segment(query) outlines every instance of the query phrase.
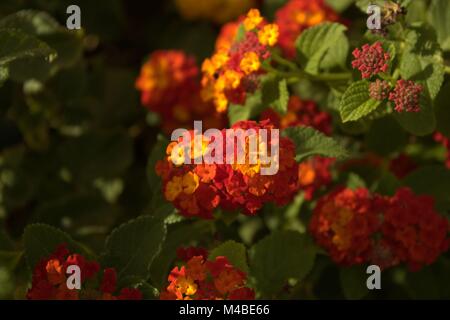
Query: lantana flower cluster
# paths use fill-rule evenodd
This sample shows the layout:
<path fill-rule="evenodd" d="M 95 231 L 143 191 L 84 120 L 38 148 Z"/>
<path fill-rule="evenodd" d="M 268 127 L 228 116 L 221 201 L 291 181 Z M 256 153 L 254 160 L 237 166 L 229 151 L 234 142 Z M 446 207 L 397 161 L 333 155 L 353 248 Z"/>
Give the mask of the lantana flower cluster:
<path fill-rule="evenodd" d="M 320 110 L 315 102 L 311 100 L 303 100 L 299 97 L 294 95 L 289 98 L 287 113 L 281 116 L 272 109 L 265 110 L 261 115 L 261 119 L 269 119 L 277 128 L 284 129 L 289 127 L 306 126 L 311 127 L 327 135 L 331 135 L 332 131 L 332 119 L 330 114 Z M 298 181 L 299 189 L 303 191 L 306 199 L 311 200 L 317 190 L 330 184 L 332 180 L 331 170 L 331 166 L 335 163 L 335 159 L 317 156 L 310 158 L 299 164 Z"/>
<path fill-rule="evenodd" d="M 363 188 L 355 190 L 340 188 L 320 199 L 314 211 L 310 224 L 310 230 L 317 243 L 328 251 L 332 260 L 341 265 L 351 265 L 367 263 L 379 265 L 383 269 L 403 263 L 407 264 L 410 270 L 415 271 L 434 262 L 442 253 L 448 250 L 450 244 L 448 220 L 435 211 L 433 198 L 423 195 L 417 195 L 407 188 L 401 188 L 391 197 L 374 194 Z"/>
<path fill-rule="evenodd" d="M 255 294 L 253 290 L 246 286 L 247 274 L 232 265 L 226 257 L 220 256 L 208 260 L 208 251 L 196 248 L 181 249 L 182 266 L 173 268 L 168 277 L 169 284 L 161 294 L 159 299 L 166 300 L 254 300 Z"/>
<path fill-rule="evenodd" d="M 191 217 L 195 216 L 208 219 L 212 217 L 213 210 L 220 207 L 226 211 L 241 210 L 244 214 L 254 215 L 266 202 L 272 202 L 278 205 L 285 205 L 290 201 L 298 190 L 298 165 L 295 160 L 295 145 L 289 138 L 280 137 L 278 142 L 271 139 L 271 131 L 275 127 L 268 121 L 263 121 L 259 123 L 252 121 L 240 121 L 231 127 L 231 131 L 254 129 L 258 145 L 258 155 L 256 163 L 250 161 L 249 146 L 249 135 L 245 139 L 245 160 L 240 164 L 237 160 L 233 165 L 226 161 L 226 149 L 235 148 L 233 153 L 237 156 L 237 148 L 239 144 L 227 138 L 227 130 L 222 130 L 223 142 L 223 153 L 212 163 L 188 164 L 184 162 L 185 156 L 183 152 L 178 155 L 172 150 L 182 139 L 178 142 L 172 142 L 167 148 L 167 157 L 156 164 L 156 171 L 163 181 L 163 191 L 166 199 L 174 204 L 184 216 Z M 214 139 L 202 136 L 202 155 L 208 154 L 212 148 Z M 274 175 L 262 175 L 261 171 L 274 165 L 279 169 Z M 267 142 L 263 141 L 258 138 L 260 129 L 267 129 Z M 279 149 L 279 159 L 272 158 L 270 153 L 276 145 Z M 264 163 L 261 159 L 269 157 L 269 162 Z M 191 143 L 194 144 L 194 132 L 191 132 L 192 136 Z M 194 160 L 195 152 L 191 152 L 190 157 Z M 174 152 L 179 159 L 172 159 Z"/>
<path fill-rule="evenodd" d="M 295 44 L 296 40 L 303 30 L 326 21 L 334 22 L 339 20 L 339 16 L 326 4 L 324 0 L 290 0 L 276 12 L 275 18 L 275 22 L 279 27 L 280 33 L 278 45 L 282 50 L 283 54 L 288 58 L 295 58 L 296 53 Z"/>
<path fill-rule="evenodd" d="M 201 99 L 200 90 L 200 72 L 195 60 L 192 56 L 186 55 L 183 51 L 173 50 L 162 50 L 153 52 L 142 67 L 141 72 L 136 82 L 136 88 L 141 91 L 141 104 L 158 115 L 161 119 L 161 123 L 165 132 L 168 133 L 179 127 L 191 126 L 195 119 L 203 119 L 205 128 L 223 128 L 225 121 L 223 115 L 218 114 L 211 103 L 206 102 Z"/>
<path fill-rule="evenodd" d="M 242 23 L 245 31 L 241 39 L 236 39 L 230 47 L 225 46 L 219 48 L 211 58 L 204 61 L 202 67 L 203 74 L 202 85 L 203 86 L 202 95 L 205 101 L 213 101 L 218 112 L 224 112 L 227 108 L 229 103 L 244 104 L 247 93 L 253 93 L 258 88 L 260 75 L 265 73 L 261 65 L 271 57 L 270 48 L 277 43 L 279 32 L 277 25 L 266 23 L 260 13 L 258 9 L 251 9 L 245 18 Z"/>
<path fill-rule="evenodd" d="M 420 112 L 420 96 L 423 90 L 423 86 L 411 80 L 406 80 L 402 79 L 396 80 L 394 88 L 387 80 L 377 79 L 369 84 L 369 94 L 371 98 L 380 101 L 388 100 L 394 103 L 394 110 L 398 112 Z M 371 45 L 367 44 L 363 45 L 361 49 L 357 48 L 352 53 L 355 59 L 352 62 L 352 67 L 360 71 L 363 79 L 368 79 L 376 75 L 387 72 L 389 68 L 390 54 L 383 49 L 381 42 L 377 41 Z"/>
<path fill-rule="evenodd" d="M 115 268 L 107 268 L 101 271 L 99 263 L 93 261 L 89 261 L 83 256 L 69 251 L 66 244 L 61 244 L 51 255 L 43 259 L 35 266 L 32 278 L 32 286 L 27 293 L 27 299 L 34 300 L 77 300 L 81 299 L 86 300 L 142 300 L 142 294 L 138 289 L 132 288 L 123 288 L 119 291 L 117 287 L 117 276 Z M 66 274 L 67 268 L 72 265 L 77 265 L 81 271 L 81 277 L 82 287 L 80 290 L 76 289 L 69 289 L 67 285 L 67 278 L 71 275 Z"/>

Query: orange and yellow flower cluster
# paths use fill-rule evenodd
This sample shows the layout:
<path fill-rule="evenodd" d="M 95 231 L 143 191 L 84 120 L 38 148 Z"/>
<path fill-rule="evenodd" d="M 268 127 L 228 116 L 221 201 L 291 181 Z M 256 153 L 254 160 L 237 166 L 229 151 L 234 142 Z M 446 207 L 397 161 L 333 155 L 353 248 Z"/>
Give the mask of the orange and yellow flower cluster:
<path fill-rule="evenodd" d="M 163 300 L 252 300 L 256 297 L 254 291 L 246 286 L 247 277 L 245 273 L 233 266 L 226 257 L 221 256 L 208 260 L 207 252 L 204 250 L 189 250 L 195 255 L 184 255 L 183 266 L 173 268 L 168 278 L 169 284 L 159 297 Z"/>
<path fill-rule="evenodd" d="M 412 191 L 406 188 L 400 188 L 393 197 L 370 194 L 367 189 L 360 189 L 354 190 L 341 188 L 327 195 L 320 199 L 314 211 L 310 226 L 310 230 L 317 243 L 328 251 L 333 261 L 342 265 L 350 265 L 366 263 L 376 264 L 383 268 L 387 268 L 402 263 L 407 264 L 410 269 L 414 271 L 432 263 L 444 252 L 448 250 L 450 244 L 450 240 L 448 236 L 449 226 L 447 219 L 437 213 L 434 208 L 434 201 L 431 197 L 415 195 Z"/>
<path fill-rule="evenodd" d="M 86 260 L 85 257 L 79 254 L 69 252 L 65 244 L 61 244 L 50 256 L 41 260 L 36 266 L 33 273 L 32 282 L 32 286 L 27 293 L 27 299 L 34 300 L 77 300 L 81 299 L 88 300 L 142 300 L 142 294 L 138 289 L 130 288 L 122 288 L 119 292 L 117 286 L 117 275 L 115 269 L 106 267 L 100 275 L 100 265 L 96 262 Z M 81 271 L 81 277 L 82 287 L 80 290 L 68 288 L 66 270 L 70 265 L 75 265 L 79 267 Z"/>
<path fill-rule="evenodd" d="M 331 8 L 327 6 L 324 0 L 289 0 L 287 4 L 280 8 L 276 13 L 275 23 L 279 26 L 280 34 L 278 45 L 282 50 L 284 55 L 289 58 L 294 58 L 296 54 L 295 45 L 296 40 L 303 30 L 326 21 L 338 21 L 339 17 Z"/>
<path fill-rule="evenodd" d="M 255 164 L 250 161 L 249 137 L 245 137 L 245 160 L 241 163 L 229 164 L 226 160 L 226 151 L 238 144 L 227 138 L 227 130 L 222 130 L 223 140 L 223 154 L 212 164 L 184 164 L 185 156 L 183 152 L 172 152 L 179 142 L 172 142 L 167 149 L 167 157 L 156 164 L 156 173 L 162 177 L 165 198 L 176 206 L 182 215 L 189 217 L 195 216 L 208 219 L 212 217 L 213 210 L 219 207 L 228 211 L 240 209 L 247 214 L 255 214 L 266 202 L 273 202 L 279 205 L 285 205 L 291 200 L 298 190 L 298 165 L 295 160 L 295 145 L 289 138 L 280 137 L 279 142 L 272 141 L 270 132 L 274 128 L 267 120 L 259 123 L 252 121 L 240 121 L 231 127 L 232 133 L 240 130 L 254 129 L 257 136 L 260 129 L 268 130 L 266 146 L 263 141 L 258 141 L 259 145 L 258 150 L 260 156 L 272 158 L 269 151 L 277 144 L 279 155 L 277 163 L 265 163 L 258 160 Z M 203 136 L 203 140 L 201 153 L 206 155 L 214 139 Z M 278 171 L 273 175 L 263 175 L 260 171 L 272 165 L 278 165 Z M 191 142 L 195 141 L 193 132 Z M 195 156 L 195 152 L 191 152 L 191 157 Z M 173 159 L 174 155 L 178 159 Z"/>
<path fill-rule="evenodd" d="M 244 30 L 240 40 L 235 38 L 230 46 L 226 41 L 218 47 L 215 53 L 211 58 L 204 61 L 202 67 L 203 75 L 202 84 L 203 88 L 202 93 L 203 98 L 207 101 L 213 101 L 218 112 L 224 112 L 227 108 L 229 103 L 242 104 L 245 102 L 246 94 L 254 92 L 257 89 L 259 76 L 265 72 L 262 67 L 263 63 L 271 57 L 270 48 L 277 43 L 279 32 L 277 24 L 267 24 L 257 9 L 251 9 L 243 20 L 242 25 Z"/>
<path fill-rule="evenodd" d="M 184 52 L 175 50 L 163 50 L 152 53 L 148 60 L 142 67 L 140 75 L 136 81 L 136 88 L 141 91 L 141 102 L 145 107 L 159 115 L 163 129 L 166 133 L 170 133 L 175 129 L 181 127 L 187 127 L 191 126 L 194 120 L 202 119 L 204 127 L 209 128 L 222 128 L 225 123 L 225 118 L 216 112 L 213 105 L 201 99 L 199 71 L 194 58 L 185 54 Z"/>

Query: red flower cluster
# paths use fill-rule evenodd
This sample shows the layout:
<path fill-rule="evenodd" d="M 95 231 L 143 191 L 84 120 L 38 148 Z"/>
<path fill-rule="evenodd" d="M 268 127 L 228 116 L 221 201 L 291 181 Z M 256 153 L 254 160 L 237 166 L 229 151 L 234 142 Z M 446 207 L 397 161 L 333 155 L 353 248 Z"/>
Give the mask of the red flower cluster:
<path fill-rule="evenodd" d="M 116 295 L 116 291 L 117 277 L 115 269 L 111 268 L 104 269 L 102 275 L 99 274 L 100 270 L 100 265 L 96 262 L 87 261 L 82 255 L 69 252 L 65 244 L 62 244 L 48 257 L 41 260 L 36 266 L 33 273 L 32 282 L 32 286 L 27 293 L 27 299 L 36 300 L 76 300 L 80 299 L 97 300 L 138 300 L 142 299 L 142 295 L 139 290 L 132 288 L 124 288 Z M 79 267 L 81 271 L 81 276 L 82 288 L 79 290 L 74 289 L 72 290 L 67 287 L 67 276 L 66 271 L 69 265 L 75 265 Z"/>
<path fill-rule="evenodd" d="M 342 188 L 322 197 L 318 202 L 314 211 L 310 224 L 310 228 L 311 232 L 318 244 L 327 249 L 331 257 L 336 263 L 346 265 L 359 264 L 365 262 L 370 256 L 373 244 L 370 236 L 375 233 L 379 227 L 378 211 L 375 205 L 376 203 L 366 189 L 351 190 Z"/>
<path fill-rule="evenodd" d="M 398 112 L 404 112 L 402 111 L 411 112 L 420 112 L 420 95 L 423 90 L 422 85 L 416 83 L 410 80 L 405 80 L 401 79 L 398 80 L 394 89 L 389 95 L 389 99 L 395 103 L 395 110 Z"/>
<path fill-rule="evenodd" d="M 221 128 L 224 124 L 224 120 L 223 116 L 215 112 L 214 106 L 201 100 L 200 91 L 199 70 L 193 57 L 186 55 L 183 51 L 169 50 L 166 51 L 157 51 L 151 54 L 148 60 L 142 67 L 140 75 L 136 81 L 136 88 L 141 91 L 141 103 L 147 108 L 160 116 L 163 129 L 166 133 L 172 132 L 175 128 L 188 126 L 192 124 L 194 120 L 202 119 L 206 128 Z"/>
<path fill-rule="evenodd" d="M 389 53 L 385 52 L 381 44 L 382 43 L 378 41 L 371 45 L 367 44 L 363 45 L 361 50 L 357 48 L 352 53 L 355 58 L 352 62 L 352 67 L 358 69 L 362 74 L 362 78 L 369 78 L 379 73 L 383 72 L 387 72 L 389 67 L 388 63 L 390 59 Z"/>
<path fill-rule="evenodd" d="M 369 94 L 371 98 L 381 101 L 388 99 L 393 102 L 395 111 L 399 112 L 420 112 L 420 95 L 423 90 L 423 86 L 410 80 L 401 79 L 397 81 L 393 90 L 390 84 L 386 81 L 378 79 L 374 82 L 370 83 L 369 88 Z M 381 42 L 378 41 L 371 45 L 367 44 L 363 45 L 362 50 L 357 48 L 352 52 L 355 58 L 352 62 L 352 67 L 360 70 L 362 74 L 362 78 L 369 78 L 382 72 L 387 72 L 389 66 L 390 54 L 384 51 Z"/>
<path fill-rule="evenodd" d="M 284 129 L 289 127 L 304 126 L 310 126 L 322 132 L 327 135 L 330 135 L 332 131 L 332 119 L 330 114 L 320 110 L 314 101 L 306 100 L 302 100 L 297 96 L 291 96 L 289 100 L 287 113 L 281 116 L 272 109 L 268 109 L 261 114 L 261 119 L 269 119 L 277 127 Z M 331 183 L 332 179 L 330 168 L 334 163 L 335 159 L 320 157 L 312 157 L 299 165 L 298 178 L 299 188 L 305 192 L 305 198 L 310 201 L 317 190 Z"/>
<path fill-rule="evenodd" d="M 278 44 L 282 50 L 284 55 L 289 58 L 294 58 L 296 54 L 295 47 L 295 41 L 302 31 L 310 27 L 321 23 L 325 21 L 338 21 L 339 17 L 325 2 L 324 0 L 291 0 L 276 12 L 275 23 L 279 26 L 280 32 L 279 40 Z"/>
<path fill-rule="evenodd" d="M 434 140 L 442 144 L 447 150 L 447 156 L 446 163 L 445 163 L 448 169 L 449 168 L 450 170 L 450 139 L 438 132 L 437 131 L 434 135 Z"/>
<path fill-rule="evenodd" d="M 450 244 L 450 238 L 448 238 L 449 225 L 447 220 L 434 211 L 434 200 L 427 196 L 416 196 L 408 188 L 400 188 L 393 197 L 384 197 L 376 194 L 372 195 L 365 189 L 352 190 L 341 188 L 327 195 L 320 199 L 314 211 L 310 225 L 310 229 L 318 244 L 325 248 L 336 263 L 344 265 L 350 265 L 366 263 L 377 264 L 383 269 L 401 263 L 406 263 L 411 270 L 419 270 L 422 266 L 432 264 L 439 255 L 447 250 Z"/>
<path fill-rule="evenodd" d="M 279 160 L 272 163 L 271 159 L 269 163 L 260 162 L 262 156 L 271 158 L 270 150 L 278 143 L 271 140 L 271 131 L 273 127 L 267 120 L 259 123 L 252 121 L 241 121 L 232 126 L 230 130 L 222 130 L 223 143 L 223 154 L 218 156 L 214 164 L 184 164 L 185 156 L 183 152 L 175 156 L 181 159 L 178 165 L 177 159 L 173 159 L 173 148 L 179 143 L 173 142 L 168 146 L 166 159 L 159 161 L 156 166 L 156 173 L 163 178 L 163 189 L 166 200 L 170 201 L 179 209 L 181 214 L 188 217 L 196 216 L 208 219 L 212 217 L 213 210 L 219 206 L 225 210 L 242 210 L 246 214 L 255 214 L 266 202 L 273 202 L 279 205 L 285 205 L 290 201 L 298 190 L 298 165 L 295 160 L 295 145 L 289 138 L 280 137 L 278 142 L 279 154 Z M 237 143 L 227 137 L 227 133 L 240 131 L 250 129 L 255 130 L 257 141 L 260 129 L 267 129 L 267 145 L 263 145 L 265 141 L 258 141 L 258 159 L 256 163 L 250 161 L 249 146 L 249 136 L 245 137 L 245 142 Z M 238 144 L 244 145 L 245 159 L 242 164 L 229 164 L 226 160 L 226 151 L 233 147 L 235 157 Z M 203 156 L 211 151 L 214 139 L 203 136 L 202 151 Z M 279 168 L 275 175 L 262 175 L 261 170 L 275 164 Z M 195 141 L 192 137 L 191 144 Z M 191 157 L 196 153 L 191 152 Z"/>
<path fill-rule="evenodd" d="M 259 85 L 259 76 L 265 72 L 262 68 L 262 63 L 268 60 L 271 57 L 270 48 L 276 44 L 278 37 L 278 26 L 274 24 L 267 24 L 261 16 L 257 9 L 252 9 L 248 13 L 242 23 L 243 27 L 245 31 L 241 39 L 234 39 L 231 45 L 229 43 L 231 37 L 227 37 L 225 42 L 220 41 L 216 52 L 210 59 L 206 59 L 202 66 L 203 75 L 202 84 L 203 88 L 202 95 L 205 101 L 213 101 L 218 112 L 225 112 L 229 103 L 244 104 L 248 92 L 253 93 Z M 234 33 L 234 28 L 230 27 L 230 36 Z"/>
<path fill-rule="evenodd" d="M 391 88 L 388 82 L 384 80 L 376 79 L 376 81 L 369 84 L 369 93 L 370 97 L 376 100 L 381 101 L 382 101 L 388 98 Z"/>
<path fill-rule="evenodd" d="M 447 237 L 449 229 L 449 225 L 447 219 L 435 212 L 434 207 L 434 198 L 423 195 L 419 196 L 412 193 L 409 189 L 401 188 L 397 192 L 393 197 L 385 199 L 383 222 L 381 228 L 382 237 L 385 247 L 389 248 L 396 260 L 407 263 L 411 270 L 419 270 L 422 266 L 431 264 L 438 258 L 440 254 L 448 250 L 450 243 L 450 238 Z"/>
<path fill-rule="evenodd" d="M 175 267 L 171 272 L 168 278 L 169 284 L 165 290 L 160 294 L 160 299 L 165 300 L 252 300 L 256 297 L 253 290 L 245 286 L 247 277 L 245 273 L 233 266 L 225 256 L 219 256 L 212 260 L 208 260 L 208 253 L 204 250 L 197 250 L 189 248 L 190 253 L 183 252 L 183 258 L 184 264 L 181 268 Z"/>

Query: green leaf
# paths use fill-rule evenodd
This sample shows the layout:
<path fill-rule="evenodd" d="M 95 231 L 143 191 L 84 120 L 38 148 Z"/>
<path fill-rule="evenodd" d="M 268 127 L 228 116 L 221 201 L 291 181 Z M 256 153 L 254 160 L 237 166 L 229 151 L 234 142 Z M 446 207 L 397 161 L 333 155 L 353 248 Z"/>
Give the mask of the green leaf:
<path fill-rule="evenodd" d="M 377 109 L 381 102 L 370 98 L 369 93 L 369 82 L 365 80 L 361 80 L 351 84 L 344 93 L 341 99 L 339 109 L 342 121 L 344 122 L 355 121 L 360 119 L 363 117 L 368 115 Z"/>
<path fill-rule="evenodd" d="M 402 184 L 395 175 L 388 171 L 386 172 L 385 172 L 375 184 L 373 188 L 372 187 L 373 191 L 379 194 L 389 196 L 393 196 L 398 189 L 402 186 Z"/>
<path fill-rule="evenodd" d="M 356 0 L 356 5 L 362 12 L 367 13 L 367 10 L 368 6 L 372 4 L 380 6 L 381 9 L 384 6 L 385 2 L 385 0 Z"/>
<path fill-rule="evenodd" d="M 42 11 L 30 10 L 22 10 L 5 17 L 0 20 L 0 28 L 20 29 L 22 31 L 28 34 L 37 35 L 47 34 L 51 33 L 56 29 L 60 27 L 59 23 L 52 17 L 47 13 Z"/>
<path fill-rule="evenodd" d="M 365 142 L 367 146 L 370 150 L 375 152 L 379 155 L 386 156 L 394 152 L 399 151 L 408 143 L 409 134 L 403 130 L 401 126 L 391 117 L 384 117 L 374 121 L 371 126 L 365 137 Z"/>
<path fill-rule="evenodd" d="M 275 110 L 279 112 L 281 114 L 285 114 L 287 111 L 288 107 L 289 97 L 290 97 L 286 79 L 284 79 L 279 82 L 279 98 L 276 104 L 275 105 Z"/>
<path fill-rule="evenodd" d="M 350 172 L 348 175 L 346 183 L 347 188 L 349 188 L 353 190 L 360 188 L 365 188 L 367 187 L 365 181 L 358 175 L 356 173 Z"/>
<path fill-rule="evenodd" d="M 206 234 L 212 232 L 211 227 L 213 226 L 207 221 L 199 221 L 191 224 L 179 223 L 168 226 L 168 233 L 161 250 L 152 263 L 150 269 L 150 277 L 152 284 L 158 288 L 162 288 L 166 282 L 168 274 L 176 257 L 176 251 L 179 247 L 192 245 L 194 241 L 202 238 Z"/>
<path fill-rule="evenodd" d="M 402 112 L 404 113 L 395 113 L 394 116 L 403 128 L 412 134 L 420 136 L 430 134 L 435 131 L 436 125 L 436 120 L 433 108 L 433 101 L 439 92 L 444 79 L 444 65 L 441 51 L 436 41 L 436 36 L 435 32 L 431 27 L 421 24 L 416 24 L 407 32 L 406 37 L 405 51 L 400 62 L 400 73 L 403 79 L 412 80 L 423 85 L 424 89 L 420 98 L 420 112 L 414 113 Z"/>
<path fill-rule="evenodd" d="M 347 37 L 344 33 L 341 33 L 336 40 L 334 47 L 327 51 L 320 65 L 324 69 L 332 69 L 338 67 L 342 69 L 346 69 L 347 58 L 350 46 L 349 41 Z"/>
<path fill-rule="evenodd" d="M 400 63 L 400 73 L 403 79 L 416 81 L 424 85 L 424 86 L 432 101 L 436 97 L 440 89 L 444 79 L 444 65 L 442 53 L 437 43 L 435 31 L 427 25 L 415 25 L 407 32 L 405 50 Z"/>
<path fill-rule="evenodd" d="M 364 266 L 353 266 L 351 267 L 345 267 L 340 269 L 340 279 L 342 288 L 346 299 L 354 300 L 358 300 L 364 298 L 369 292 L 366 283 L 368 275 Z"/>
<path fill-rule="evenodd" d="M 116 268 L 119 279 L 124 279 L 127 277 L 138 277 L 145 279 L 148 277 L 150 265 L 155 257 L 160 251 L 161 247 L 166 235 L 166 227 L 162 220 L 147 216 L 143 216 L 123 224 L 113 231 L 106 241 L 103 259 L 104 265 Z"/>
<path fill-rule="evenodd" d="M 435 114 L 433 109 L 433 105 L 428 95 L 424 94 L 421 94 L 420 99 L 420 112 L 401 112 L 403 113 L 394 112 L 393 115 L 394 117 L 403 128 L 410 133 L 419 136 L 424 136 L 430 134 L 434 132 L 436 127 L 436 119 Z"/>
<path fill-rule="evenodd" d="M 284 130 L 282 134 L 293 140 L 296 146 L 296 160 L 299 162 L 310 156 L 317 155 L 341 159 L 348 156 L 346 149 L 339 143 L 335 140 L 312 128 L 308 127 L 292 127 Z"/>
<path fill-rule="evenodd" d="M 276 231 L 263 239 L 253 246 L 250 251 L 250 272 L 254 279 L 256 284 L 256 288 L 266 296 L 270 297 L 280 291 L 290 278 L 300 281 L 310 272 L 313 267 L 317 250 L 310 239 L 306 236 L 294 231 Z"/>
<path fill-rule="evenodd" d="M 262 96 L 261 91 L 256 91 L 252 96 L 247 97 L 246 101 L 244 105 L 237 105 L 231 104 L 228 108 L 228 115 L 230 126 L 239 121 L 246 120 L 250 119 L 257 116 L 266 106 L 262 103 Z"/>
<path fill-rule="evenodd" d="M 115 216 L 112 207 L 98 194 L 92 192 L 68 193 L 64 196 L 44 202 L 37 206 L 34 213 L 36 221 L 63 228 L 63 221 L 69 219 L 70 223 L 70 229 L 75 230 L 83 226 L 106 228 L 107 226 L 112 224 Z"/>
<path fill-rule="evenodd" d="M 441 285 L 441 281 L 444 279 L 445 275 L 437 275 L 434 266 L 427 266 L 422 269 L 416 272 L 408 272 L 406 276 L 406 289 L 410 296 L 414 299 L 422 299 L 420 300 L 432 299 L 434 300 L 441 299 L 439 290 Z"/>
<path fill-rule="evenodd" d="M 22 31 L 10 29 L 0 29 L 0 43 L 2 44 L 0 47 L 0 67 L 4 66 L 16 60 L 25 58 L 38 57 L 42 59 L 43 62 L 48 61 L 54 58 L 57 53 L 45 43 L 34 37 L 26 34 Z"/>
<path fill-rule="evenodd" d="M 153 147 L 149 156 L 147 164 L 147 175 L 149 184 L 154 184 L 159 178 L 156 173 L 156 164 L 159 160 L 163 160 L 166 155 L 166 149 L 169 143 L 169 141 L 164 135 L 160 134 L 156 137 L 156 142 Z"/>
<path fill-rule="evenodd" d="M 261 80 L 262 104 L 265 106 L 269 106 L 280 114 L 284 114 L 287 112 L 287 108 L 289 99 L 289 92 L 286 79 L 281 79 L 278 77 L 270 74 L 265 77 Z"/>
<path fill-rule="evenodd" d="M 0 67 L 0 87 L 2 86 L 4 82 L 8 79 L 9 75 L 9 71 L 8 68 L 4 67 Z"/>
<path fill-rule="evenodd" d="M 240 270 L 247 273 L 248 272 L 247 255 L 247 251 L 244 245 L 231 240 L 230 240 L 223 243 L 211 251 L 208 258 L 212 260 L 219 256 L 225 256 L 231 264 Z"/>
<path fill-rule="evenodd" d="M 432 165 L 434 166 L 424 166 L 417 169 L 406 177 L 404 178 L 403 183 L 414 190 L 415 193 L 420 194 L 427 194 L 432 196 L 438 201 L 446 204 L 450 204 L 450 194 L 448 190 L 450 190 L 450 170 L 449 170 L 442 166 Z"/>
<path fill-rule="evenodd" d="M 428 10 L 429 18 L 429 23 L 436 29 L 437 37 L 442 49 L 446 51 L 450 51 L 450 2 L 447 0 L 432 0 L 431 4 Z"/>
<path fill-rule="evenodd" d="M 23 237 L 26 259 L 29 267 L 32 271 L 34 268 L 41 259 L 48 257 L 52 254 L 59 245 L 66 244 L 71 252 L 75 252 L 83 254 L 87 252 L 67 234 L 60 230 L 44 224 L 32 224 L 27 226 L 24 232 Z"/>
<path fill-rule="evenodd" d="M 150 206 L 152 209 L 152 216 L 159 217 L 163 218 L 168 216 L 176 210 L 173 205 L 166 200 L 162 191 L 162 181 L 160 177 L 156 174 L 156 164 L 159 160 L 163 160 L 166 156 L 166 149 L 170 141 L 164 136 L 160 134 L 157 136 L 157 140 L 150 154 L 147 164 L 147 178 L 149 185 L 151 189 L 151 195 Z"/>
<path fill-rule="evenodd" d="M 245 36 L 246 30 L 245 32 L 245 28 L 243 24 L 244 23 L 241 23 L 238 28 L 236 34 L 234 41 L 237 42 L 239 42 L 243 40 Z"/>
<path fill-rule="evenodd" d="M 436 116 L 437 122 L 437 130 L 443 134 L 450 138 L 450 107 L 449 103 L 450 99 L 450 82 L 447 82 L 442 88 L 440 92 L 435 101 Z"/>
<path fill-rule="evenodd" d="M 114 131 L 104 132 L 90 132 L 84 135 L 70 140 L 66 143 L 59 146 L 59 152 L 60 156 L 67 168 L 78 181 L 89 183 L 96 178 L 114 178 L 120 175 L 129 167 L 133 160 L 133 147 L 131 138 L 124 131 Z"/>
<path fill-rule="evenodd" d="M 339 13 L 344 11 L 349 7 L 356 1 L 354 0 L 326 0 L 327 5 L 328 5 L 335 10 L 333 11 L 339 12 Z"/>
<path fill-rule="evenodd" d="M 334 50 L 339 41 L 342 41 L 344 33 L 347 29 L 344 25 L 337 23 L 332 23 L 326 22 L 313 27 L 309 28 L 302 32 L 298 39 L 296 40 L 297 58 L 299 62 L 304 68 L 306 72 L 313 74 L 318 74 L 321 64 L 321 63 L 328 51 Z M 339 65 L 342 61 L 337 61 Z M 326 64 L 330 64 L 329 60 Z"/>
<path fill-rule="evenodd" d="M 57 52 L 57 57 L 53 65 L 64 66 L 69 66 L 76 62 L 81 56 L 83 46 L 82 39 L 82 32 L 76 31 L 70 31 L 66 28 L 62 26 L 52 17 L 47 12 L 32 10 L 22 10 L 6 17 L 0 20 L 0 28 L 7 28 L 20 30 L 27 34 L 35 36 L 46 43 Z"/>
<path fill-rule="evenodd" d="M 43 60 L 40 55 L 28 55 L 12 61 L 9 66 L 11 78 L 16 81 L 24 82 L 29 79 L 36 79 L 42 81 L 46 80 L 51 74 L 55 72 L 61 67 L 67 67 L 73 65 L 81 57 L 83 46 L 82 40 L 83 32 L 75 31 L 70 31 L 59 25 L 57 21 L 48 14 L 44 12 L 32 10 L 23 10 L 3 18 L 0 22 L 0 29 L 13 30 L 17 32 L 21 32 L 47 46 L 51 51 L 51 55 L 48 60 Z"/>

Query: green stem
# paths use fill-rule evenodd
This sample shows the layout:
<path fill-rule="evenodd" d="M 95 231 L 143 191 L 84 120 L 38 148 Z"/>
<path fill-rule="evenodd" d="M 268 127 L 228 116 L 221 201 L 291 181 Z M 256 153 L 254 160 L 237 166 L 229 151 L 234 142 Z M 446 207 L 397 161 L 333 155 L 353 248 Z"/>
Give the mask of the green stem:
<path fill-rule="evenodd" d="M 296 72 L 282 71 L 275 68 L 268 64 L 263 66 L 263 69 L 268 72 L 271 72 L 277 75 L 288 79 L 288 81 L 296 80 L 299 81 L 303 76 L 301 72 L 301 70 L 297 70 Z"/>
<path fill-rule="evenodd" d="M 281 65 L 285 66 L 291 70 L 296 71 L 298 71 L 299 70 L 297 65 L 295 63 L 284 58 L 275 52 L 274 53 L 273 51 L 271 56 L 273 60 L 274 61 Z"/>
<path fill-rule="evenodd" d="M 340 81 L 347 80 L 351 79 L 351 73 L 347 72 L 343 72 L 341 73 L 326 73 L 315 75 L 313 75 L 307 74 L 308 77 L 313 80 L 326 81 Z"/>
<path fill-rule="evenodd" d="M 394 72 L 393 77 L 392 75 L 392 80 L 396 82 L 400 77 L 400 69 L 397 68 Z"/>
<path fill-rule="evenodd" d="M 263 66 L 266 71 L 274 73 L 280 76 L 288 79 L 288 82 L 294 83 L 299 81 L 303 79 L 308 79 L 316 81 L 337 81 L 350 80 L 352 74 L 348 72 L 338 73 L 327 73 L 315 75 L 310 74 L 298 69 L 294 71 L 282 71 L 275 68 L 268 64 Z"/>

